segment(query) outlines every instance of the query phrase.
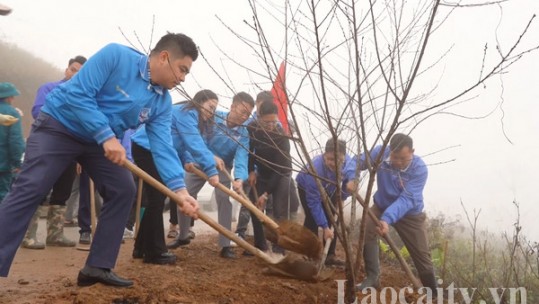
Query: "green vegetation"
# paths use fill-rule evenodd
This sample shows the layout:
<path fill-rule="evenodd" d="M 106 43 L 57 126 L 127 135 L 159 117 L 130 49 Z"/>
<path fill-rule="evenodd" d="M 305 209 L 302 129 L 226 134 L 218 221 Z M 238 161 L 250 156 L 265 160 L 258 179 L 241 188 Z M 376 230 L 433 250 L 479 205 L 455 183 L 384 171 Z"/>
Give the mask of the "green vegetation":
<path fill-rule="evenodd" d="M 463 288 L 467 289 L 473 303 L 493 303 L 492 292 L 496 292 L 500 297 L 500 303 L 539 303 L 539 243 L 529 241 L 521 234 L 520 217 L 516 217 L 512 234 L 507 233 L 495 234 L 479 230 L 476 224 L 480 212 L 474 213 L 474 219 L 469 218 L 467 211 L 468 221 L 467 227 L 459 221 L 452 221 L 443 215 L 430 219 L 428 228 L 433 260 L 435 265 L 438 278 L 444 282 L 439 287 L 446 289 L 452 284 L 454 288 Z M 394 254 L 385 243 L 381 242 L 380 247 L 384 261 L 399 266 Z M 400 242 L 398 236 L 392 228 L 391 236 L 401 248 L 400 253 L 412 266 L 413 264 L 405 247 Z M 514 293 L 511 300 L 511 293 L 507 288 L 524 288 L 527 295 L 526 299 L 521 298 L 521 293 Z M 460 293 L 456 293 L 455 301 L 462 303 L 467 303 Z M 513 203 L 518 212 L 518 203 Z"/>

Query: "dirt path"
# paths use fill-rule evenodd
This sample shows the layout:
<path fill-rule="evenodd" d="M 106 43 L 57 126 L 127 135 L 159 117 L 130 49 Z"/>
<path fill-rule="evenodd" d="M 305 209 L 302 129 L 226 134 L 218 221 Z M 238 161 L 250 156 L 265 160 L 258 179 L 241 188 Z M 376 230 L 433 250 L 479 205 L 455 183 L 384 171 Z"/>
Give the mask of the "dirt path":
<path fill-rule="evenodd" d="M 219 257 L 219 249 L 217 245 L 217 233 L 198 220 L 194 228 L 197 236 L 191 245 L 173 251 L 178 257 L 178 264 L 171 266 L 150 265 L 132 259 L 133 240 L 128 240 L 122 246 L 115 271 L 120 275 L 135 280 L 134 287 L 125 289 L 109 287 L 99 284 L 89 287 L 80 288 L 76 286 L 76 277 L 79 270 L 84 264 L 87 253 L 73 248 L 59 248 L 49 247 L 44 250 L 31 250 L 19 248 L 9 278 L 0 278 L 0 303 L 198 303 L 284 303 L 337 303 L 338 290 L 336 281 L 345 277 L 343 269 L 335 269 L 329 280 L 317 283 L 304 282 L 299 280 L 265 275 L 261 272 L 264 267 L 256 258 L 242 256 L 243 249 L 239 248 L 235 250 L 239 258 L 235 260 L 226 260 Z M 392 286 L 405 286 L 408 282 L 398 279 L 385 270 L 388 275 L 383 281 L 391 281 Z M 66 233 L 73 239 L 78 239 L 78 228 L 66 228 Z M 39 237 L 43 241 L 45 230 L 45 220 L 40 220 Z M 164 217 L 167 224 L 168 216 L 165 212 Z"/>
<path fill-rule="evenodd" d="M 241 256 L 243 249 L 237 247 L 238 260 L 226 260 L 218 257 L 217 234 L 198 220 L 194 228 L 197 236 L 189 246 L 173 251 L 178 257 L 178 263 L 173 266 L 148 265 L 131 258 L 133 240 L 127 240 L 122 246 L 115 271 L 121 275 L 134 280 L 136 285 L 132 288 L 123 289 L 108 287 L 98 284 L 90 287 L 80 288 L 76 286 L 76 277 L 79 270 L 84 264 L 87 253 L 73 248 L 62 248 L 48 247 L 44 250 L 19 249 L 8 278 L 0 278 L 0 303 L 281 303 L 283 299 L 292 300 L 292 303 L 336 303 L 337 284 L 331 280 L 316 284 L 262 274 L 263 265 L 254 258 Z M 45 238 L 45 220 L 40 219 L 38 235 L 41 241 Z M 73 239 L 78 238 L 78 228 L 66 228 L 66 234 Z M 344 277 L 342 270 L 335 273 L 335 278 Z M 168 214 L 164 213 L 164 218 L 168 221 Z M 215 216 L 211 211 L 210 215 Z"/>

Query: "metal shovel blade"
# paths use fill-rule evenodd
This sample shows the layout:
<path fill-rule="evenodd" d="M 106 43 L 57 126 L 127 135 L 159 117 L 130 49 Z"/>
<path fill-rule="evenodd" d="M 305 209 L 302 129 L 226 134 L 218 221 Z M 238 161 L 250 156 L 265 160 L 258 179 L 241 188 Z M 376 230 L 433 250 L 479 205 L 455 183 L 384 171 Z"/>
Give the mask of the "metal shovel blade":
<path fill-rule="evenodd" d="M 215 187 L 233 198 L 245 207 L 259 219 L 266 228 L 267 238 L 271 241 L 278 244 L 282 248 L 295 252 L 300 253 L 314 259 L 320 259 L 322 252 L 322 246 L 321 242 L 315 234 L 303 226 L 291 221 L 284 221 L 278 224 L 272 219 L 260 210 L 248 199 L 233 191 L 219 182 Z M 208 181 L 208 176 L 196 167 L 191 170 L 198 176 Z M 228 178 L 232 181 L 230 174 L 226 171 Z"/>
<path fill-rule="evenodd" d="M 318 270 L 315 264 L 286 256 L 284 257 L 272 257 L 245 241 L 229 230 L 219 224 L 202 212 L 198 210 L 198 218 L 220 233 L 224 235 L 246 250 L 253 254 L 269 265 L 272 269 L 277 270 L 281 273 L 294 278 L 307 281 L 315 281 L 318 274 Z M 178 195 L 134 164 L 127 161 L 122 165 L 160 192 L 169 197 L 181 207 L 183 203 L 178 199 Z"/>

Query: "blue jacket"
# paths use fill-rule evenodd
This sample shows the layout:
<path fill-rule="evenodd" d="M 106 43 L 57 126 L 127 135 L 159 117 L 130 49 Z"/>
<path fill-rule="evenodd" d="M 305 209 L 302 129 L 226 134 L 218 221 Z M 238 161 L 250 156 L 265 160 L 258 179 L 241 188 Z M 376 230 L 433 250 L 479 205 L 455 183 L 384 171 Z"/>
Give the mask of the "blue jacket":
<path fill-rule="evenodd" d="M 317 186 L 315 178 L 309 172 L 307 168 L 305 168 L 297 174 L 296 180 L 299 188 L 303 189 L 305 193 L 306 202 L 315 221 L 318 227 L 328 228 L 328 222 L 324 212 L 322 196 Z M 321 183 L 329 197 L 334 199 L 337 189 L 336 184 L 337 178 L 335 172 L 331 171 L 325 164 L 323 159 L 323 155 L 318 155 L 312 160 L 315 174 L 321 178 Z M 341 171 L 343 182 L 340 190 L 345 190 L 345 186 L 348 181 L 354 179 L 354 172 L 345 172 L 344 168 L 350 163 L 352 159 L 350 156 L 346 155 Z M 341 191 L 341 197 L 344 201 L 349 195 L 349 192 Z"/>
<path fill-rule="evenodd" d="M 31 111 L 32 115 L 33 118 L 36 119 L 42 107 L 45 103 L 46 97 L 51 91 L 62 83 L 66 81 L 64 80 L 60 80 L 62 81 L 50 82 L 45 84 L 40 87 L 37 91 L 37 92 L 34 104 Z"/>
<path fill-rule="evenodd" d="M 122 137 L 121 142 L 122 145 L 126 151 L 126 156 L 129 161 L 134 162 L 133 155 L 132 157 L 131 137 L 135 132 L 135 130 L 131 129 L 129 129 L 124 132 L 124 136 Z"/>
<path fill-rule="evenodd" d="M 48 114 L 57 120 L 75 136 L 86 142 L 100 144 L 113 137 L 122 138 L 126 129 L 135 129 L 141 124 L 145 124 L 147 133 L 152 146 L 154 161 L 164 183 L 172 190 L 178 190 L 184 187 L 183 172 L 179 159 L 173 147 L 170 129 L 171 123 L 171 97 L 167 90 L 159 86 L 150 85 L 148 61 L 148 56 L 128 47 L 117 44 L 109 44 L 99 51 L 87 61 L 78 73 L 71 80 L 61 84 L 47 95 L 46 102 L 41 111 Z"/>
<path fill-rule="evenodd" d="M 249 135 L 245 124 L 232 128 L 228 128 L 226 119 L 229 112 L 217 111 L 215 114 L 215 122 L 210 135 L 206 137 L 206 139 L 209 149 L 216 155 L 222 159 L 229 168 L 234 164 L 234 173 L 235 177 L 245 181 L 248 177 L 247 163 L 248 164 Z"/>
<path fill-rule="evenodd" d="M 0 172 L 12 172 L 12 170 L 21 167 L 21 160 L 25 147 L 25 143 L 22 130 L 22 120 L 17 110 L 2 99 L 0 99 L 0 113 L 7 115 L 10 115 L 19 119 L 16 123 L 10 126 L 0 126 Z"/>
<path fill-rule="evenodd" d="M 208 148 L 198 128 L 198 123 L 199 117 L 198 112 L 194 109 L 184 110 L 185 104 L 173 105 L 171 128 L 173 146 L 178 156 L 182 159 L 183 164 L 196 162 L 208 176 L 213 176 L 218 174 L 212 152 Z M 153 151 L 154 146 L 150 145 L 146 128 L 139 128 L 132 137 L 132 141 L 144 148 Z"/>
<path fill-rule="evenodd" d="M 377 190 L 374 196 L 374 202 L 380 209 L 383 213 L 381 219 L 391 225 L 397 222 L 406 215 L 416 215 L 421 213 L 424 207 L 423 192 L 428 176 L 428 170 L 426 165 L 422 159 L 418 156 L 414 155 L 410 165 L 404 170 L 394 169 L 391 165 L 389 159 L 390 152 L 389 147 L 382 152 L 382 146 L 376 146 L 370 153 L 371 159 L 374 161 L 380 153 L 383 153 L 382 162 L 377 171 Z M 363 170 L 367 169 L 365 161 L 366 157 L 363 153 L 359 159 L 360 169 Z M 346 169 L 349 172 L 354 172 L 358 161 L 356 156 L 355 162 L 351 162 Z"/>

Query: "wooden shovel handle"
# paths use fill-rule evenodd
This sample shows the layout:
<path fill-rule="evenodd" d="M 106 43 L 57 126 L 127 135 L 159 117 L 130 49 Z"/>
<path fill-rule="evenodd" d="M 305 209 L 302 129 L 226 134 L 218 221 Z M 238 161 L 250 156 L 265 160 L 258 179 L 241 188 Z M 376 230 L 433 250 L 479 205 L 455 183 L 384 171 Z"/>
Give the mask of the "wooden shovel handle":
<path fill-rule="evenodd" d="M 90 202 L 91 222 L 91 232 L 92 238 L 94 237 L 96 229 L 97 223 L 96 200 L 95 202 L 95 186 L 93 181 L 90 177 L 89 180 L 89 184 Z"/>
<path fill-rule="evenodd" d="M 197 213 L 199 218 L 211 227 L 235 242 L 240 246 L 270 264 L 276 264 L 268 255 L 237 236 L 232 232 L 220 225 L 200 210 Z M 144 171 L 129 161 L 125 161 L 122 165 L 140 178 L 145 182 L 168 197 L 182 207 L 183 203 L 177 194 L 164 185 Z"/>
<path fill-rule="evenodd" d="M 232 184 L 234 181 L 234 180 L 230 173 L 225 169 L 226 170 L 221 170 L 222 173 L 226 175 L 226 176 L 230 181 Z M 239 193 L 244 199 L 250 201 L 250 200 L 244 192 L 242 188 L 240 188 Z"/>
<path fill-rule="evenodd" d="M 412 272 L 406 261 L 405 261 L 396 245 L 387 233 L 383 237 L 394 253 L 398 260 L 403 270 L 407 275 L 412 282 L 415 288 L 419 288 L 423 286 L 422 285 Z M 353 193 L 356 199 L 363 207 L 363 208 L 367 210 L 368 215 L 374 223 L 378 226 L 380 226 L 380 222 L 379 220 L 366 205 L 364 200 L 359 193 Z"/>
<path fill-rule="evenodd" d="M 232 197 L 244 206 L 255 215 L 259 219 L 264 223 L 267 223 L 272 229 L 277 230 L 279 229 L 279 225 L 269 217 L 261 211 L 250 201 L 245 199 L 241 196 L 227 187 L 220 183 L 218 183 L 215 187 Z M 198 176 L 207 180 L 209 179 L 206 174 L 197 168 L 193 167 L 192 171 Z"/>
<path fill-rule="evenodd" d="M 141 211 L 142 193 L 143 187 L 143 181 L 140 177 L 138 180 L 137 192 L 136 205 L 135 225 L 135 238 L 137 238 L 140 226 L 141 219 L 140 215 Z"/>

